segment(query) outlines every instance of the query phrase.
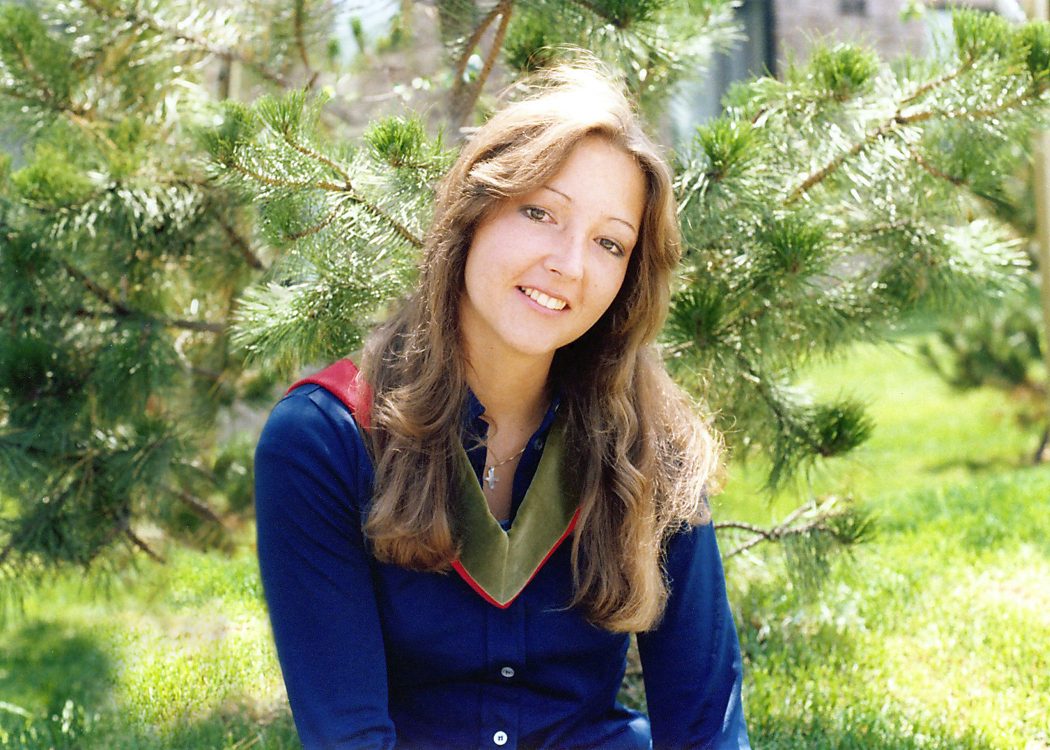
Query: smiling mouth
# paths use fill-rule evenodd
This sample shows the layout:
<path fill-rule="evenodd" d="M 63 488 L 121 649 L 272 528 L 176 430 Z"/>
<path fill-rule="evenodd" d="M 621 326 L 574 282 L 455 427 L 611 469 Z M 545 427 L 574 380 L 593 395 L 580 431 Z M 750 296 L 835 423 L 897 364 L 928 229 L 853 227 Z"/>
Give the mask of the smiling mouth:
<path fill-rule="evenodd" d="M 528 287 L 517 287 L 521 292 L 538 304 L 547 309 L 554 311 L 560 311 L 567 307 L 567 301 L 552 297 L 538 290 Z"/>

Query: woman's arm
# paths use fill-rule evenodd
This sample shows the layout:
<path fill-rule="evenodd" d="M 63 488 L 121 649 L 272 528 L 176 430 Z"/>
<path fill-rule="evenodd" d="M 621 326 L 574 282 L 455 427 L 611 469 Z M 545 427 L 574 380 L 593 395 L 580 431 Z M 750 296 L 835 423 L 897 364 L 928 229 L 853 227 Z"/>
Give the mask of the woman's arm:
<path fill-rule="evenodd" d="M 362 442 L 347 408 L 320 387 L 309 385 L 298 388 L 275 407 L 259 440 L 255 460 L 257 532 L 260 567 L 279 659 L 299 736 L 305 748 L 391 748 L 396 736 L 387 711 L 387 682 L 384 649 L 368 556 L 361 531 L 360 494 L 372 472 Z"/>
<path fill-rule="evenodd" d="M 750 747 L 741 702 L 742 664 L 737 635 L 726 595 L 724 575 L 712 523 L 679 531 L 669 543 L 667 567 L 671 593 L 665 613 L 657 628 L 638 636 L 654 749 L 702 748 L 706 750 L 736 750 Z"/>

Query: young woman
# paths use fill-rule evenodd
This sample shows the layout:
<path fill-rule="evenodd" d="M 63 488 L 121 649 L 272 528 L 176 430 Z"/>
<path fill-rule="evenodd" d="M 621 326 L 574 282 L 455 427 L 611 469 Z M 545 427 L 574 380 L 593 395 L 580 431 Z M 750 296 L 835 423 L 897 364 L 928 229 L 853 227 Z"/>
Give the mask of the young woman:
<path fill-rule="evenodd" d="M 741 659 L 704 492 L 717 463 L 717 440 L 667 375 L 652 345 L 667 312 L 670 278 L 681 253 L 669 172 L 619 89 L 598 73 L 576 66 L 555 72 L 525 98 L 504 108 L 474 135 L 439 188 L 417 290 L 367 343 L 359 371 L 346 360 L 292 389 L 273 411 L 257 448 L 256 479 L 259 559 L 279 656 L 297 729 L 306 748 L 748 748 L 740 699 Z M 637 633 L 649 714 L 627 710 L 617 702 L 631 632 Z"/>

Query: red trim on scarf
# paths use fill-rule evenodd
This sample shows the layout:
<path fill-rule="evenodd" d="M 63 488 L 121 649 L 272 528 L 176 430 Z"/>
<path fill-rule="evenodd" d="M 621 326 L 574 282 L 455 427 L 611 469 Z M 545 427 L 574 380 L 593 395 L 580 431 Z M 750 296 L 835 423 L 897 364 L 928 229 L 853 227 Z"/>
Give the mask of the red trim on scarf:
<path fill-rule="evenodd" d="M 371 389 L 361 376 L 357 366 L 349 359 L 341 359 L 312 376 L 299 380 L 290 387 L 286 394 L 299 386 L 307 384 L 315 384 L 324 388 L 341 401 L 349 408 L 359 426 L 365 429 L 369 428 L 372 397 Z"/>
<path fill-rule="evenodd" d="M 452 561 L 452 566 L 466 583 L 487 602 L 501 609 L 508 609 L 535 577 L 550 558 L 575 528 L 581 510 L 577 508 L 566 529 L 560 538 L 556 541 L 517 594 L 505 603 L 501 603 L 492 597 L 466 570 L 458 559 Z"/>

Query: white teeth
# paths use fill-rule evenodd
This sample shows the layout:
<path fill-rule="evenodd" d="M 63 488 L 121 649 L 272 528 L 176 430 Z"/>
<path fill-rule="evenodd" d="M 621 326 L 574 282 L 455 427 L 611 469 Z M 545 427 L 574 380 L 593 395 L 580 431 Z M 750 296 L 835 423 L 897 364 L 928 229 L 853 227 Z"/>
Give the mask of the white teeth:
<path fill-rule="evenodd" d="M 553 298 L 537 290 L 526 287 L 519 287 L 521 291 L 534 301 L 546 308 L 555 311 L 559 311 L 565 308 L 567 303 L 565 301 Z"/>

